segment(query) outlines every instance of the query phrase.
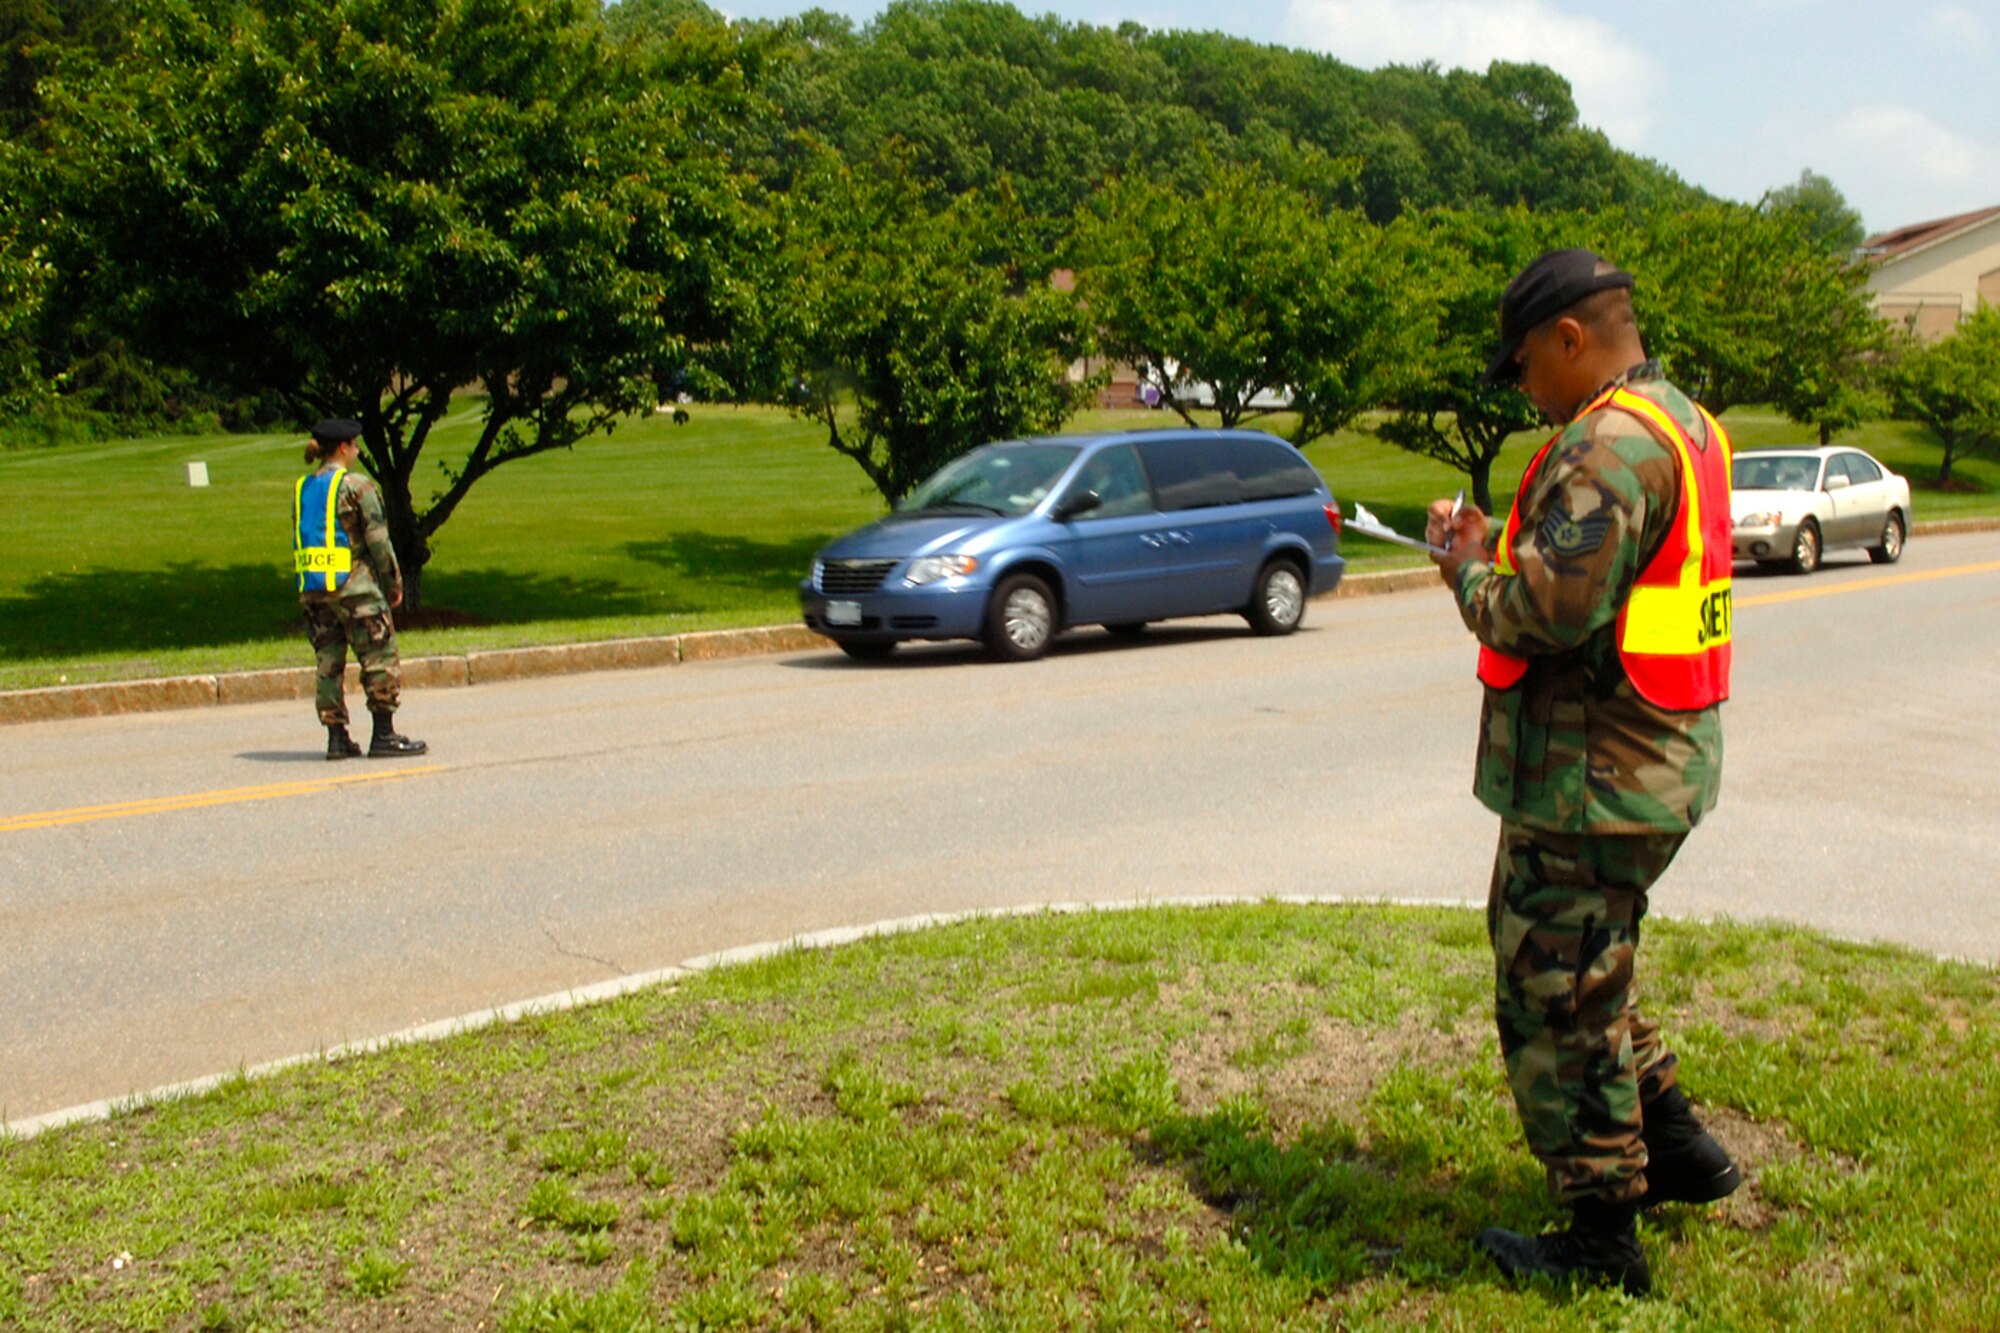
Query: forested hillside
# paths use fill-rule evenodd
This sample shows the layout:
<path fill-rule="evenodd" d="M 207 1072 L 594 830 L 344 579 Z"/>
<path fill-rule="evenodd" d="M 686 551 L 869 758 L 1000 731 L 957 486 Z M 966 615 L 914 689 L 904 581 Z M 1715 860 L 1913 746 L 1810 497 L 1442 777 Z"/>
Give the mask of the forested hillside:
<path fill-rule="evenodd" d="M 1484 74 L 1424 67 L 1361 71 L 1326 56 L 1211 33 L 1157 32 L 1129 22 L 1115 29 L 1032 16 L 993 0 L 900 0 L 864 27 L 819 10 L 766 30 L 779 51 L 768 86 L 780 131 L 824 138 L 851 161 L 871 160 L 897 139 L 910 147 L 918 173 L 955 193 L 1012 178 L 1030 210 L 1052 216 L 1072 210 L 1107 176 L 1138 172 L 1191 187 L 1217 162 L 1252 165 L 1333 205 L 1360 208 L 1379 224 L 1412 209 L 1516 204 L 1539 210 L 1640 206 L 1693 193 L 1664 168 L 1617 150 L 1597 131 L 1580 124 L 1567 83 L 1545 66 L 1496 63 Z M 782 184 L 785 148 L 767 139 L 767 167 Z M 653 12 L 687 17 L 696 11 L 684 4 Z"/>

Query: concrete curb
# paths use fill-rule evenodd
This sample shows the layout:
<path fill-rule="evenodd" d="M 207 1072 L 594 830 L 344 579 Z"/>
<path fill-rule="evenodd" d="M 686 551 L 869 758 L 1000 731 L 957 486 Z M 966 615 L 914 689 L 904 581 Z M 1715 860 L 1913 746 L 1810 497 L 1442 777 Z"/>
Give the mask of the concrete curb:
<path fill-rule="evenodd" d="M 557 674 L 664 666 L 829 647 L 831 641 L 799 624 L 793 624 L 475 652 L 412 659 L 402 663 L 403 688 L 449 688 Z M 310 667 L 1 691 L 0 725 L 209 706 L 311 698 L 315 675 Z M 1438 574 L 1427 566 L 1348 576 L 1328 596 L 1335 599 L 1400 592 L 1437 585 Z M 2000 530 L 2000 518 L 1965 518 L 1918 523 L 1911 535 L 1935 535 Z M 349 666 L 349 690 L 358 689 L 358 672 Z"/>

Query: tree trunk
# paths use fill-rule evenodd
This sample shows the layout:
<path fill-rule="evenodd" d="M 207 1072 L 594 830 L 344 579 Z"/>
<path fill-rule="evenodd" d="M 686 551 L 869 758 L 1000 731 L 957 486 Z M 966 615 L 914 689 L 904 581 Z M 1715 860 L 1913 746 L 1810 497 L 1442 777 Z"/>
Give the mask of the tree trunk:
<path fill-rule="evenodd" d="M 423 609 L 422 581 L 424 568 L 431 554 L 412 504 L 407 478 L 386 472 L 377 478 L 383 497 L 391 542 L 394 548 L 403 583 L 403 600 L 397 611 L 403 617 L 413 616 Z"/>
<path fill-rule="evenodd" d="M 1949 484 L 1951 477 L 1951 470 L 1954 459 L 1954 442 L 1947 438 L 1944 442 L 1944 449 L 1938 481 L 1942 484 Z"/>
<path fill-rule="evenodd" d="M 1468 473 L 1472 483 L 1473 503 L 1489 518 L 1493 517 L 1492 495 L 1490 481 L 1492 460 L 1482 452 L 1475 451 L 1469 462 Z"/>

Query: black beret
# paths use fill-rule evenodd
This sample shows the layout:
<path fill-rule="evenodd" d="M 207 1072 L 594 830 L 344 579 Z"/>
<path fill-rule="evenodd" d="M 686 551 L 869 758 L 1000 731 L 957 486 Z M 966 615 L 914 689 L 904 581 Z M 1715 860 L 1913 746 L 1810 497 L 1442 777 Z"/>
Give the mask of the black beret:
<path fill-rule="evenodd" d="M 361 423 L 351 419 L 339 419 L 329 418 L 317 422 L 311 429 L 310 434 L 315 440 L 327 443 L 338 443 L 354 439 L 360 436 L 363 430 Z"/>
<path fill-rule="evenodd" d="M 1519 372 L 1514 359 L 1525 336 L 1536 327 L 1566 311 L 1586 297 L 1611 288 L 1632 288 L 1633 277 L 1587 249 L 1563 249 L 1546 252 L 1527 265 L 1508 285 L 1499 304 L 1501 342 L 1481 380 L 1489 385 L 1513 382 Z"/>

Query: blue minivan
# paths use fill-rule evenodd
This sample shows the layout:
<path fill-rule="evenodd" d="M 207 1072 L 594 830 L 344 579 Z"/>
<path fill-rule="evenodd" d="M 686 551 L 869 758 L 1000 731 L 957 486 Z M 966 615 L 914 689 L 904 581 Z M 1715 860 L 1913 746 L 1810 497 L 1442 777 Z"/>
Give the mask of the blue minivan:
<path fill-rule="evenodd" d="M 1343 515 L 1323 481 L 1293 445 L 1262 432 L 1191 429 L 1032 438 L 985 445 L 960 456 L 914 489 L 889 515 L 823 548 L 799 589 L 804 622 L 856 658 L 885 657 L 901 640 L 979 639 L 1002 661 L 1039 657 L 1063 627 L 1099 623 L 1118 634 L 1137 634 L 1151 620 L 1239 612 L 1258 634 L 1288 634 L 1300 624 L 1308 597 L 1335 587 L 1345 565 L 1337 550 Z"/>

